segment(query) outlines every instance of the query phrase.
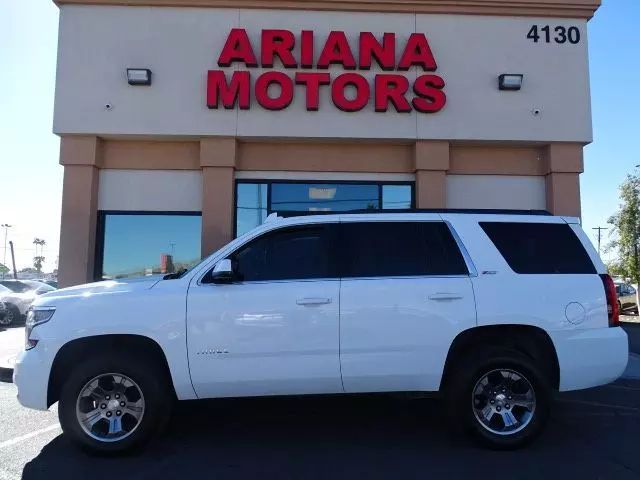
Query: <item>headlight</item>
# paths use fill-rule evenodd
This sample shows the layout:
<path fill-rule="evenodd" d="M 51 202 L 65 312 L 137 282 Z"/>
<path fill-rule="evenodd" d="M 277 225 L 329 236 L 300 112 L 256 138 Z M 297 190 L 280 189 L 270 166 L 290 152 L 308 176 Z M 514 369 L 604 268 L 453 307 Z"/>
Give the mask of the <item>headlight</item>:
<path fill-rule="evenodd" d="M 25 326 L 25 351 L 33 348 L 37 345 L 38 341 L 30 338 L 33 330 L 36 326 L 45 323 L 51 319 L 56 309 L 52 307 L 31 307 L 28 311 Z"/>

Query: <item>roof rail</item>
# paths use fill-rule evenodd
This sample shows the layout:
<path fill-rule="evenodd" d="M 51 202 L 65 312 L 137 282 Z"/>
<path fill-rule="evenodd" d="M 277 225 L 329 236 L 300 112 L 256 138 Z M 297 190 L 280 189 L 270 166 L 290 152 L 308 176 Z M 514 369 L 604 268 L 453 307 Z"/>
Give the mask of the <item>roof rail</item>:
<path fill-rule="evenodd" d="M 552 214 L 545 210 L 520 210 L 498 209 L 389 209 L 379 210 L 364 209 L 360 210 L 338 211 L 295 211 L 277 212 L 277 216 L 284 218 L 299 216 L 321 215 L 363 214 L 376 214 L 399 213 L 438 213 L 449 214 L 453 213 L 458 214 L 484 214 L 507 215 L 530 215 L 551 216 Z"/>

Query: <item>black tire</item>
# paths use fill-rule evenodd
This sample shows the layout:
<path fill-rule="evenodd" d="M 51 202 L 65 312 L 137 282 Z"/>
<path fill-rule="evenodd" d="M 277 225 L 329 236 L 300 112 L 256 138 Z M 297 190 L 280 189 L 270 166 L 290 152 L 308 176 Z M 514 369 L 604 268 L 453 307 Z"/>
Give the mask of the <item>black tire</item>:
<path fill-rule="evenodd" d="M 528 444 L 540 434 L 548 419 L 552 396 L 548 379 L 534 363 L 528 357 L 517 352 L 506 349 L 486 349 L 464 359 L 457 364 L 448 382 L 446 394 L 446 399 L 453 421 L 470 433 L 478 441 L 484 446 L 492 449 L 503 450 L 517 449 Z M 477 383 L 487 374 L 496 370 L 506 370 L 514 372 L 528 380 L 535 396 L 535 408 L 528 424 L 518 431 L 502 435 L 494 433 L 484 426 L 474 413 L 474 397 L 473 393 Z"/>
<path fill-rule="evenodd" d="M 17 324 L 22 318 L 22 316 L 19 311 L 18 307 L 12 304 L 6 304 L 6 313 L 4 317 L 0 322 L 1 326 L 9 326 L 13 324 Z"/>
<path fill-rule="evenodd" d="M 118 351 L 104 354 L 78 361 L 61 388 L 58 411 L 60 423 L 63 431 L 73 442 L 90 453 L 106 455 L 134 451 L 143 446 L 163 430 L 169 420 L 175 397 L 168 377 L 163 368 L 149 360 Z M 78 398 L 83 388 L 90 380 L 107 373 L 122 374 L 134 381 L 140 388 L 144 397 L 145 409 L 139 424 L 131 434 L 120 440 L 108 442 L 95 439 L 84 431 L 76 415 L 76 406 Z"/>

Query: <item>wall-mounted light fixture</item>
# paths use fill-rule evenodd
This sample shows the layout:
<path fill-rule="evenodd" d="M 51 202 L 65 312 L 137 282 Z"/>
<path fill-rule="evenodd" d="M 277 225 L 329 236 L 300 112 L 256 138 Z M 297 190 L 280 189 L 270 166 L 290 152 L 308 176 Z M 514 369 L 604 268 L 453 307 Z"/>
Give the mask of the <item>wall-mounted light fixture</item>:
<path fill-rule="evenodd" d="M 152 72 L 148 69 L 138 68 L 127 68 L 127 78 L 129 85 L 142 86 L 146 86 L 151 85 Z"/>
<path fill-rule="evenodd" d="M 501 74 L 499 77 L 499 89 L 501 90 L 514 91 L 519 91 L 522 87 L 524 74 Z"/>

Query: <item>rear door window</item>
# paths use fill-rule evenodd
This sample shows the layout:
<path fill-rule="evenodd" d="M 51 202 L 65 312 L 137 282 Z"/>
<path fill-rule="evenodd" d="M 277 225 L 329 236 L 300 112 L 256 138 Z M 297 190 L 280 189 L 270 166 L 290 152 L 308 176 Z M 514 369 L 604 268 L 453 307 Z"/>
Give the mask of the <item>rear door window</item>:
<path fill-rule="evenodd" d="M 514 272 L 521 274 L 595 274 L 596 270 L 582 244 L 568 224 L 533 223 L 507 222 L 480 222 L 480 225 Z"/>
<path fill-rule="evenodd" d="M 342 256 L 340 263 L 342 276 L 347 278 L 376 277 L 467 275 L 468 271 L 460 251 L 446 224 L 441 222 L 348 222 L 340 225 L 341 232 L 340 241 Z"/>

